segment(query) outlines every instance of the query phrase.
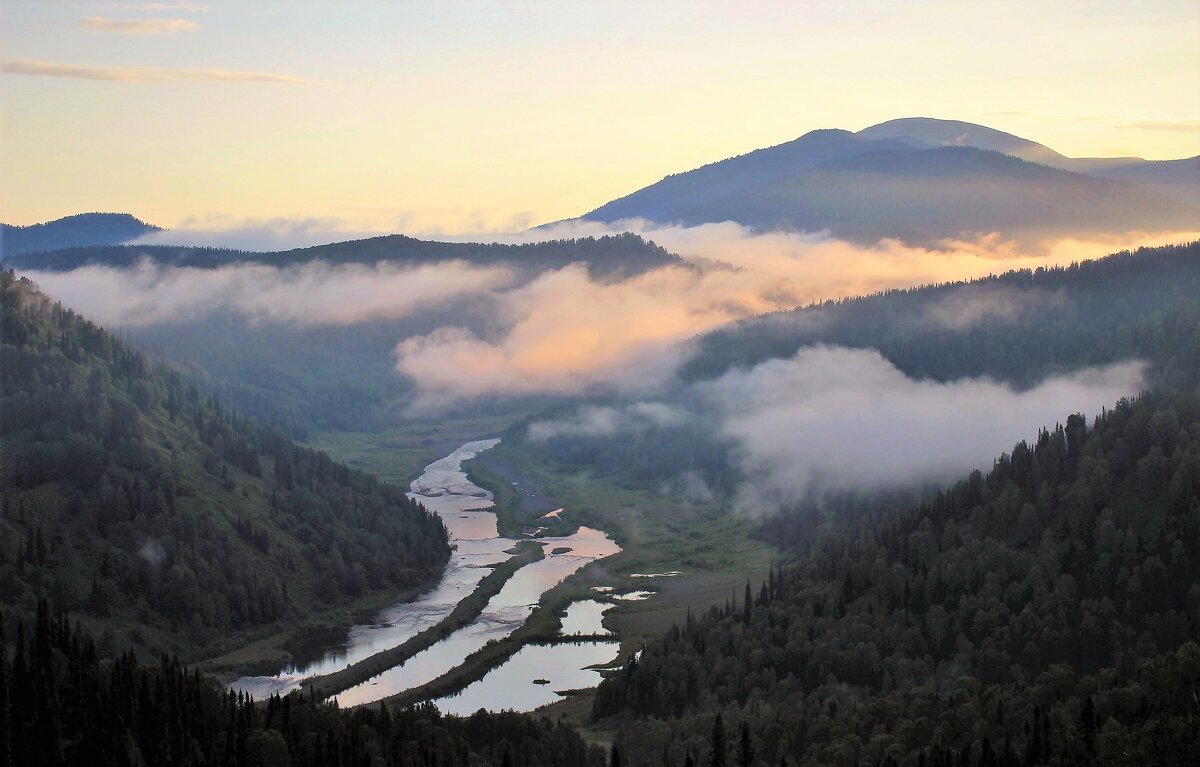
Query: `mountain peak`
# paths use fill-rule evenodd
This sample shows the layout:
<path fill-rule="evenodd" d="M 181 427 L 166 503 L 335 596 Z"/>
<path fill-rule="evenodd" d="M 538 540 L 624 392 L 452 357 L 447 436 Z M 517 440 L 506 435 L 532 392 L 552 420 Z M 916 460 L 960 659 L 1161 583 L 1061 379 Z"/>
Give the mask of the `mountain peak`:
<path fill-rule="evenodd" d="M 904 141 L 918 148 L 934 148 L 944 146 L 966 146 L 1001 152 L 1029 161 L 1061 167 L 1068 158 L 1041 144 L 985 126 L 963 121 L 923 117 L 909 117 L 889 120 L 858 131 L 855 135 L 863 139 L 874 140 L 890 139 Z"/>

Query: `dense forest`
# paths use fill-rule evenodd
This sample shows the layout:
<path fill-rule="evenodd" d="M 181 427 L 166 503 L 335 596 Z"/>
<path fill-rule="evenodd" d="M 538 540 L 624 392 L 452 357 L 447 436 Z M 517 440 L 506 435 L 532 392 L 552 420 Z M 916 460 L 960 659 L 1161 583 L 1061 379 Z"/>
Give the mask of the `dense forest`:
<path fill-rule="evenodd" d="M 400 710 L 383 707 L 341 711 L 334 705 L 315 702 L 301 691 L 255 704 L 165 655 L 150 663 L 141 663 L 131 651 L 103 660 L 93 640 L 65 617 L 53 615 L 45 601 L 40 602 L 30 631 L 21 623 L 11 648 L 0 631 L 0 764 L 29 767 L 155 765 L 229 767 L 332 767 L 383 764 L 407 767 L 457 765 L 604 767 L 605 753 L 587 745 L 573 729 L 547 720 L 516 714 L 479 712 L 467 718 L 444 717 L 431 705 Z"/>
<path fill-rule="evenodd" d="M 810 535 L 791 534 L 794 562 L 723 608 L 690 620 L 648 645 L 622 673 L 601 683 L 594 702 L 595 718 L 617 717 L 623 724 L 617 746 L 630 763 L 707 764 L 1026 766 L 1048 764 L 1194 764 L 1200 745 L 1200 501 L 1200 394 L 1163 391 L 1120 402 L 1090 425 L 1078 414 L 1000 457 L 987 475 L 979 472 L 908 510 L 878 509 L 839 526 L 815 543 Z M 805 513 L 793 513 L 772 521 L 776 534 L 812 526 Z"/>
<path fill-rule="evenodd" d="M 1065 267 L 1013 272 L 969 282 L 890 291 L 868 297 L 839 300 L 744 321 L 697 338 L 681 371 L 684 384 L 659 398 L 693 416 L 610 436 L 566 436 L 532 441 L 527 428 L 531 421 L 571 417 L 577 405 L 564 406 L 513 426 L 505 438 L 523 443 L 553 463 L 571 469 L 582 467 L 631 483 L 657 487 L 665 478 L 696 472 L 718 496 L 730 494 L 742 479 L 729 455 L 734 443 L 712 427 L 715 420 L 693 388 L 728 371 L 794 355 L 803 347 L 821 344 L 875 350 L 910 378 L 941 381 L 986 377 L 1024 389 L 1052 376 L 1090 366 L 1135 359 L 1148 361 L 1148 384 L 1187 388 L 1200 381 L 1200 243 L 1138 250 Z M 622 407 L 621 400 L 597 401 L 596 406 Z"/>
<path fill-rule="evenodd" d="M 324 608 L 345 605 L 372 593 L 392 594 L 429 583 L 449 557 L 448 535 L 441 520 L 395 488 L 294 443 L 274 429 L 261 427 L 186 382 L 177 370 L 157 363 L 37 291 L 33 285 L 4 271 L 0 276 L 0 452 L 0 597 L 12 617 L 31 617 L 38 598 L 47 597 L 54 611 L 73 610 L 96 629 L 106 651 L 126 645 L 170 649 L 196 659 L 241 645 L 247 635 Z"/>

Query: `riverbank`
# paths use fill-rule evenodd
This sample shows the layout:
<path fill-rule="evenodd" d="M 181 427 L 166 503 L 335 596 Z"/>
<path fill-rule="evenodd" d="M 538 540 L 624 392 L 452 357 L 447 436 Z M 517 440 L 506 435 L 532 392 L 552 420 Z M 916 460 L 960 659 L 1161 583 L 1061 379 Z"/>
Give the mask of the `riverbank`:
<path fill-rule="evenodd" d="M 437 585 L 440 574 L 433 573 L 425 585 L 401 591 L 388 591 L 369 595 L 350 603 L 312 611 L 303 619 L 293 619 L 239 641 L 235 649 L 197 662 L 197 668 L 227 683 L 239 677 L 273 673 L 282 668 L 309 663 L 344 640 L 350 627 L 370 621 L 382 611 L 399 603 L 412 602 Z"/>

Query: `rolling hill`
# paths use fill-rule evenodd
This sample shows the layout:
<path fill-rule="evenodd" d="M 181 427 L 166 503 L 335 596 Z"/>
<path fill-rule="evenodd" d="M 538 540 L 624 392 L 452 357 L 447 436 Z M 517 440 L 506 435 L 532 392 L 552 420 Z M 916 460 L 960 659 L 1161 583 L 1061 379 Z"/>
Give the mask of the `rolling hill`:
<path fill-rule="evenodd" d="M 575 263 L 585 263 L 594 275 L 607 276 L 636 274 L 671 263 L 679 263 L 679 258 L 653 243 L 631 233 L 595 238 L 566 239 L 524 244 L 438 242 L 421 240 L 401 235 L 390 235 L 276 252 L 263 252 L 172 245 L 120 245 L 75 247 L 46 252 L 21 254 L 9 259 L 6 265 L 20 269 L 44 271 L 68 271 L 82 266 L 97 265 L 125 268 L 145 259 L 166 266 L 209 269 L 236 263 L 250 263 L 284 267 L 319 261 L 334 265 L 390 263 L 421 264 L 458 260 L 478 265 L 503 263 L 529 275 Z"/>
<path fill-rule="evenodd" d="M 5 262 L 25 254 L 77 247 L 115 245 L 127 242 L 160 229 L 125 213 L 84 213 L 34 225 L 22 226 L 0 224 L 0 262 Z"/>

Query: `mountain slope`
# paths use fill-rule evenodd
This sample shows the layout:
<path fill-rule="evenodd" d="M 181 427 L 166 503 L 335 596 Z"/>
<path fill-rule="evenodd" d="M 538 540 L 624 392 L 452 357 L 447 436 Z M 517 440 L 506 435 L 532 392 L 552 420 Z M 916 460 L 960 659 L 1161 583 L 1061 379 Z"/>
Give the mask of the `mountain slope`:
<path fill-rule="evenodd" d="M 855 135 L 873 140 L 890 139 L 906 142 L 915 147 L 966 146 L 1001 152 L 1024 160 L 1078 173 L 1132 182 L 1200 210 L 1200 156 L 1176 160 L 1148 161 L 1140 157 L 1076 158 L 1067 157 L 1041 144 L 983 126 L 959 121 L 928 118 L 903 118 L 886 122 L 861 130 Z"/>
<path fill-rule="evenodd" d="M 731 220 L 759 229 L 829 230 L 837 236 L 868 240 L 891 236 L 922 244 L 970 233 L 998 231 L 1015 237 L 1164 228 L 1195 229 L 1200 201 L 1200 158 L 1152 163 L 1138 158 L 1071 159 L 1035 142 L 979 125 L 949 120 L 906 118 L 885 122 L 854 133 L 837 130 L 816 130 L 794 141 L 742 155 L 671 176 L 583 215 L 581 219 L 610 222 L 633 218 L 690 225 Z M 987 152 L 1007 155 L 1006 159 L 986 158 Z"/>
<path fill-rule="evenodd" d="M 668 222 L 679 209 L 705 204 L 721 197 L 732 195 L 782 179 L 800 170 L 824 163 L 870 152 L 907 148 L 907 143 L 892 141 L 867 141 L 847 131 L 837 130 L 817 130 L 790 142 L 721 161 L 684 173 L 669 176 L 657 183 L 600 207 L 582 216 L 585 220 L 613 221 L 638 217 Z"/>
<path fill-rule="evenodd" d="M 0 413 L 0 492 L 0 595 L 7 612 L 30 615 L 37 596 L 49 596 L 55 610 L 74 609 L 115 644 L 176 651 L 196 659 L 218 654 L 265 633 L 324 615 L 347 620 L 354 605 L 396 596 L 436 579 L 449 555 L 446 530 L 438 518 L 407 498 L 402 488 L 388 486 L 253 423 L 185 384 L 178 371 L 154 364 L 116 338 L 45 297 L 30 284 L 5 271 L 0 274 Z"/>
<path fill-rule="evenodd" d="M 758 229 L 793 229 L 805 231 L 828 229 L 841 238 L 868 241 L 894 236 L 913 243 L 930 244 L 942 239 L 999 231 L 1011 237 L 1036 237 L 1084 232 L 1118 232 L 1136 228 L 1155 229 L 1185 227 L 1193 221 L 1184 207 L 1129 183 L 1091 177 L 1031 163 L 1001 153 L 966 147 L 942 147 L 937 149 L 876 152 L 816 166 L 779 181 L 675 212 L 678 219 L 690 224 L 731 219 Z"/>
<path fill-rule="evenodd" d="M 754 589 L 748 584 L 741 601 L 676 627 L 599 686 L 594 715 L 624 722 L 615 742 L 629 761 L 682 764 L 687 754 L 700 763 L 723 764 L 737 752 L 742 763 L 809 765 L 944 765 L 948 767 L 1089 764 L 1192 764 L 1200 742 L 1200 646 L 1200 409 L 1200 394 L 1162 392 L 1119 403 L 1090 426 L 1078 414 L 1000 457 L 987 475 L 977 472 L 923 504 L 895 513 L 879 509 L 814 543 L 811 521 L 800 514 L 767 526 L 773 541 L 782 525 L 801 529 L 795 564 Z"/>
<path fill-rule="evenodd" d="M 793 357 L 801 347 L 822 344 L 876 349 L 908 376 L 942 381 L 984 376 L 1026 387 L 1047 376 L 1084 366 L 1134 358 L 1154 360 L 1159 381 L 1184 386 L 1186 370 L 1200 371 L 1200 350 L 1199 340 L 1190 338 L 1186 316 L 1198 315 L 1195 299 L 1200 293 L 1200 241 L 1184 245 L 1146 248 L 1064 267 L 1012 272 L 965 282 L 889 291 L 865 297 L 836 300 L 753 318 L 715 330 L 693 341 L 681 375 L 689 382 L 715 378 L 732 368 L 750 367 L 772 359 Z M 1178 325 L 1165 325 L 1173 315 Z"/>
<path fill-rule="evenodd" d="M 128 214 L 110 213 L 87 213 L 65 217 L 49 222 L 27 226 L 0 225 L 0 262 L 6 262 L 24 254 L 77 247 L 115 245 L 133 240 L 142 235 L 161 230 L 160 228 L 146 223 Z"/>

